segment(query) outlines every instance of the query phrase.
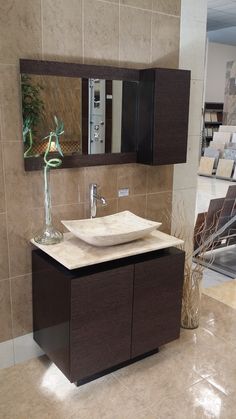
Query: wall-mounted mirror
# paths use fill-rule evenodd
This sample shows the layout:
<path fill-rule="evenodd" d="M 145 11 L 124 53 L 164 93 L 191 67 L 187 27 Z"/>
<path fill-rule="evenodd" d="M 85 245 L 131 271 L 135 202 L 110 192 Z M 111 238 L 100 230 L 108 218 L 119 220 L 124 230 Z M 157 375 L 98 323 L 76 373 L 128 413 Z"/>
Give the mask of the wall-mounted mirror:
<path fill-rule="evenodd" d="M 25 60 L 20 60 L 21 74 L 22 116 L 25 169 L 29 170 L 40 169 L 47 144 L 45 139 L 54 128 L 54 116 L 64 123 L 64 133 L 60 138 L 60 143 L 64 158 L 64 167 L 86 166 L 96 164 L 110 164 L 135 161 L 136 157 L 138 97 L 138 71 L 111 67 L 86 66 L 74 64 Z M 55 153 L 54 145 L 52 141 L 50 152 Z"/>

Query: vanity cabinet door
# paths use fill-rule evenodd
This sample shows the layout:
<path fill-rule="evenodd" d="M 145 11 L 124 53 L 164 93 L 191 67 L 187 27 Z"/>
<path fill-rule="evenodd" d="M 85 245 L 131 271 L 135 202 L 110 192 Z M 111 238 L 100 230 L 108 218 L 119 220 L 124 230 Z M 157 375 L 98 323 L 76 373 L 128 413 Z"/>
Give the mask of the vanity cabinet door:
<path fill-rule="evenodd" d="M 135 264 L 134 295 L 133 318 L 132 341 L 132 358 L 153 350 L 166 343 L 179 337 L 180 329 L 181 304 L 182 296 L 182 288 L 184 272 L 184 252 L 174 249 L 167 252 L 162 257 Z"/>
<path fill-rule="evenodd" d="M 127 266 L 89 275 L 84 277 L 72 280 L 71 291 L 71 381 L 80 380 L 107 369 L 131 358 L 131 332 L 132 310 L 133 286 L 134 265 Z"/>

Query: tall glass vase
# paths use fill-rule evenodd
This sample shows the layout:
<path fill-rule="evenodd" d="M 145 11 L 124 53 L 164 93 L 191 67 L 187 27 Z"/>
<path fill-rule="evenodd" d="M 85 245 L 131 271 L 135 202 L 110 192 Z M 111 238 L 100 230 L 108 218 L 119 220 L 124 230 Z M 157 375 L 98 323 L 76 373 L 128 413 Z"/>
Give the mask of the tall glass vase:
<path fill-rule="evenodd" d="M 52 224 L 51 208 L 51 204 L 50 181 L 50 167 L 47 165 L 45 165 L 43 171 L 44 169 L 44 197 L 45 219 L 45 224 L 42 232 L 41 232 L 34 237 L 34 239 L 37 243 L 45 245 L 49 245 L 58 243 L 62 241 L 63 237 L 63 233 L 62 233 L 58 230 L 55 229 Z"/>
<path fill-rule="evenodd" d="M 185 272 L 185 275 L 183 289 L 182 307 L 181 322 L 181 327 L 187 329 L 194 329 L 198 328 L 200 319 L 201 290 L 201 285 L 203 273 L 197 269 L 193 269 L 192 271 Z"/>

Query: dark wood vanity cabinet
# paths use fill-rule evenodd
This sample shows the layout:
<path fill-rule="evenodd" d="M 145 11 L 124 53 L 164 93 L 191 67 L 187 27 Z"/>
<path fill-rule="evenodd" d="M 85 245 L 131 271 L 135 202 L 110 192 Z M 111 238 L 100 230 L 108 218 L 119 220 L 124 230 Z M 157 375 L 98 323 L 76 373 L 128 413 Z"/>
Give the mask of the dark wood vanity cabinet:
<path fill-rule="evenodd" d="M 181 163 L 186 162 L 187 154 L 188 121 L 189 111 L 190 79 L 190 71 L 184 70 L 168 69 L 146 69 L 140 71 L 139 92 L 138 142 L 138 150 L 137 159 L 138 163 L 154 165 L 161 165 Z"/>
<path fill-rule="evenodd" d="M 158 350 L 159 346 L 179 337 L 184 262 L 184 252 L 174 248 L 162 250 L 70 271 L 48 256 L 40 250 L 34 250 L 32 254 L 33 276 L 33 318 L 34 338 L 49 357 L 62 371 L 71 382 L 83 383 L 132 362 Z"/>

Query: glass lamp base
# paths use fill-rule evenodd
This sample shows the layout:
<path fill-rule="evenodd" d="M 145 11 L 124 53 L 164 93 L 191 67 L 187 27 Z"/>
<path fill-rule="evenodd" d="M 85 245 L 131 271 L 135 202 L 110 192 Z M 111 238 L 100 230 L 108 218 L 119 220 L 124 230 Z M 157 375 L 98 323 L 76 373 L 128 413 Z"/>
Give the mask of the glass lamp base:
<path fill-rule="evenodd" d="M 43 245 L 50 245 L 60 243 L 63 239 L 63 233 L 53 228 L 55 227 L 51 226 L 46 226 L 44 230 L 36 235 L 34 238 L 35 242 L 36 242 Z"/>

